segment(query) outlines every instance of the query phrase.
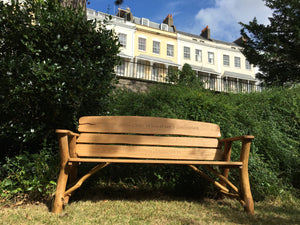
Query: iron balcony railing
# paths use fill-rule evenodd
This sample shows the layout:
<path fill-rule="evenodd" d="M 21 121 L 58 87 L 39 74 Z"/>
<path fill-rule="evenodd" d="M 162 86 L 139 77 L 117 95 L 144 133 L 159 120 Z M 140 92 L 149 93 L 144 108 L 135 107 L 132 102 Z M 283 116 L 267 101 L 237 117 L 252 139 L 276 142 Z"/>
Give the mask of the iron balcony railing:
<path fill-rule="evenodd" d="M 121 65 L 116 68 L 116 73 L 118 77 L 130 78 L 145 81 L 168 83 L 168 72 L 170 72 L 169 67 L 163 64 L 156 63 L 150 64 L 150 62 L 135 62 L 127 61 L 123 60 Z M 195 71 L 195 73 L 198 78 L 203 84 L 203 88 L 221 92 L 232 92 L 236 93 L 243 92 L 259 92 L 263 90 L 263 86 L 255 84 L 255 81 L 243 80 L 238 78 L 230 77 L 221 77 L 215 74 L 202 72 L 200 71 Z"/>

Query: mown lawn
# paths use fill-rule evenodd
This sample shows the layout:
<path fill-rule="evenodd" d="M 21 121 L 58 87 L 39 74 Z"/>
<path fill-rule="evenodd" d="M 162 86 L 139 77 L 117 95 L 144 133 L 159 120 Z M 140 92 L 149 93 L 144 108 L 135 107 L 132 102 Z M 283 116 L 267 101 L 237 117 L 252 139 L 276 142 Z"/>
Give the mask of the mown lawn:
<path fill-rule="evenodd" d="M 198 200 L 190 200 L 162 195 L 140 196 L 136 198 L 133 195 L 128 198 L 115 198 L 110 195 L 106 199 L 103 195 L 90 197 L 77 198 L 69 203 L 61 214 L 57 215 L 49 212 L 51 203 L 46 204 L 42 203 L 30 204 L 15 206 L 1 205 L 0 214 L 0 224 L 100 224 L 256 224 L 300 224 L 300 205 L 299 201 L 289 200 L 282 201 L 278 200 L 255 202 L 255 216 L 247 215 L 243 210 L 240 204 L 236 201 L 227 199 L 223 200 L 214 200 L 208 199 Z"/>

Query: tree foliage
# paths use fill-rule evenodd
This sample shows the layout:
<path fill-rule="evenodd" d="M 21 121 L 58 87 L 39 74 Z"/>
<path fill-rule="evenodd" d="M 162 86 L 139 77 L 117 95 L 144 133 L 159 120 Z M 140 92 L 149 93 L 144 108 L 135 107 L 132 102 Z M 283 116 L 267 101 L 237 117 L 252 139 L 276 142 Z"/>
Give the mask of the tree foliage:
<path fill-rule="evenodd" d="M 58 0 L 61 4 L 61 5 L 65 7 L 80 8 L 84 8 L 82 9 L 86 10 L 86 0 Z"/>
<path fill-rule="evenodd" d="M 90 4 L 88 3 L 91 1 L 83 0 L 57 0 L 64 6 L 71 6 L 73 8 L 80 8 L 80 7 L 84 9 L 86 9 L 86 3 Z M 117 5 L 121 5 L 123 2 L 123 0 L 115 0 L 115 4 Z"/>
<path fill-rule="evenodd" d="M 33 152 L 37 152 L 45 140 L 52 141 L 56 139 L 54 130 L 58 128 L 74 129 L 74 122 L 82 115 L 96 115 L 104 112 L 107 101 L 107 97 L 113 87 L 115 77 L 114 68 L 118 63 L 119 59 L 117 55 L 119 48 L 117 40 L 112 31 L 106 29 L 105 26 L 92 21 L 87 21 L 84 12 L 79 9 L 72 9 L 68 7 L 63 7 L 52 0 L 44 1 L 27 0 L 20 6 L 16 0 L 9 4 L 5 4 L 0 0 L 0 72 L 1 76 L 0 87 L 1 114 L 0 131 L 0 137 L 1 155 L 15 154 L 24 149 Z"/>
<path fill-rule="evenodd" d="M 296 83 L 300 83 L 300 59 L 299 55 L 300 49 L 300 2 L 297 0 L 265 0 L 267 6 L 273 10 L 272 17 L 269 18 L 270 23 L 267 25 L 259 24 L 255 18 L 247 24 L 241 23 L 242 27 L 241 32 L 242 36 L 246 38 L 246 40 L 243 45 L 244 48 L 243 53 L 251 63 L 259 67 L 260 71 L 257 75 L 257 78 L 263 81 L 267 85 L 276 85 L 281 86 L 287 84 Z"/>
<path fill-rule="evenodd" d="M 187 86 L 202 87 L 203 85 L 203 84 L 196 75 L 192 68 L 189 64 L 185 63 L 180 71 L 179 69 L 173 67 L 169 67 L 168 70 L 167 78 L 167 82 L 175 84 L 183 85 Z"/>

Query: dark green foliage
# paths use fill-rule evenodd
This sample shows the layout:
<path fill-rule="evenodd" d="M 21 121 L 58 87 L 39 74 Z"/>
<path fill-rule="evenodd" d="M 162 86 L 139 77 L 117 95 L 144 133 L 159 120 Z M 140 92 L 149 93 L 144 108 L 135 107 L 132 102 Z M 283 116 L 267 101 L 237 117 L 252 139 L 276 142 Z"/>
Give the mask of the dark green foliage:
<path fill-rule="evenodd" d="M 196 81 L 196 77 L 195 73 L 192 68 L 189 64 L 185 63 L 182 68 L 181 72 L 179 74 L 179 82 L 182 83 L 189 84 L 189 83 L 191 84 L 195 82 Z"/>
<path fill-rule="evenodd" d="M 177 84 L 179 78 L 179 74 L 180 70 L 174 67 L 170 67 L 172 66 L 168 67 L 168 71 L 166 79 L 167 82 L 170 83 Z"/>
<path fill-rule="evenodd" d="M 250 156 L 249 165 L 251 185 L 254 196 L 256 200 L 262 199 L 267 196 L 277 196 L 293 187 L 297 190 L 300 188 L 298 179 L 300 166 L 300 91 L 299 87 L 290 89 L 277 89 L 267 90 L 261 93 L 241 94 L 218 94 L 205 90 L 194 89 L 187 86 L 170 86 L 166 85 L 152 88 L 146 93 L 136 93 L 129 91 L 117 91 L 113 97 L 111 106 L 110 113 L 114 115 L 132 115 L 151 116 L 186 119 L 216 123 L 220 125 L 223 137 L 228 137 L 239 136 L 245 134 L 250 134 L 255 136 Z M 241 143 L 234 144 L 232 157 L 238 160 Z M 179 184 L 180 177 L 187 177 L 186 170 L 180 170 L 176 176 L 176 184 Z M 235 174 L 238 170 L 230 170 Z M 128 176 L 134 176 L 132 171 Z M 197 175 L 192 172 L 194 179 Z M 190 184 L 193 180 L 190 177 Z M 158 174 L 162 175 L 161 170 Z"/>
<path fill-rule="evenodd" d="M 58 153 L 53 153 L 49 148 L 45 146 L 43 150 L 39 153 L 30 154 L 30 153 L 26 151 L 19 155 L 11 158 L 7 158 L 3 165 L 0 162 L 0 177 L 4 177 L 3 180 L 1 178 L 0 187 L 0 198 L 4 198 L 9 199 L 13 197 L 26 198 L 26 195 L 32 199 L 45 199 L 49 198 L 54 191 L 56 186 L 56 178 L 58 171 Z"/>
<path fill-rule="evenodd" d="M 267 85 L 278 85 L 276 86 L 288 85 L 300 82 L 300 59 L 299 55 L 300 49 L 300 4 L 299 0 L 265 0 L 267 6 L 273 10 L 273 14 L 271 18 L 269 18 L 270 24 L 268 25 L 258 24 L 256 18 L 249 22 L 249 24 L 239 23 L 243 26 L 241 33 L 246 39 L 243 45 L 244 48 L 243 53 L 251 63 L 258 66 L 261 72 L 257 73 L 257 77 Z"/>
<path fill-rule="evenodd" d="M 54 130 L 58 128 L 69 129 L 75 129 L 75 123 L 81 115 L 96 115 L 104 112 L 108 95 L 113 88 L 115 76 L 114 69 L 118 62 L 118 48 L 117 39 L 111 31 L 106 29 L 105 26 L 92 21 L 87 21 L 85 15 L 82 10 L 63 7 L 51 0 L 47 1 L 41 1 L 27 0 L 21 7 L 18 3 L 13 1 L 11 5 L 0 2 L 0 90 L 1 111 L 0 136 L 1 155 L 14 155 L 25 150 L 35 154 L 43 148 L 42 144 L 46 138 L 48 143 L 52 143 L 56 138 Z"/>
<path fill-rule="evenodd" d="M 203 83 L 200 81 L 199 77 L 196 76 L 195 72 L 189 64 L 185 63 L 180 71 L 179 69 L 173 67 L 169 67 L 168 70 L 167 78 L 167 82 L 178 85 L 188 86 L 192 87 L 196 87 L 200 88 L 203 87 Z"/>

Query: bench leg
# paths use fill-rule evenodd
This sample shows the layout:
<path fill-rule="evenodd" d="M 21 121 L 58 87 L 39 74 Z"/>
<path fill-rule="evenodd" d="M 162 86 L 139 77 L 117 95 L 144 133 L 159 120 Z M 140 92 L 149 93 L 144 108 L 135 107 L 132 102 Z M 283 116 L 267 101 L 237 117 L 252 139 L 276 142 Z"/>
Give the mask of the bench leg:
<path fill-rule="evenodd" d="M 240 186 L 241 190 L 240 191 L 241 198 L 244 202 L 244 207 L 245 211 L 251 214 L 254 214 L 254 205 L 252 196 L 250 186 L 248 171 L 248 163 L 250 147 L 251 141 L 247 140 L 244 140 L 242 143 L 242 147 L 241 162 L 242 160 L 244 164 L 243 165 L 240 169 L 239 167 L 240 181 Z"/>
<path fill-rule="evenodd" d="M 67 183 L 69 183 L 70 185 L 74 185 L 72 184 L 76 183 L 77 177 L 77 173 L 78 175 L 77 171 L 78 163 L 72 163 L 72 164 L 69 169 L 70 173 L 69 171 L 68 181 Z M 71 198 L 71 193 L 69 194 L 68 195 L 64 197 L 64 204 L 68 204 L 69 200 L 70 196 Z"/>
<path fill-rule="evenodd" d="M 225 161 L 229 162 L 231 158 L 232 142 L 225 142 L 224 147 L 224 161 Z M 222 168 L 222 174 L 227 180 L 229 176 L 229 168 Z M 226 182 L 224 180 L 220 180 L 220 182 L 225 188 L 226 186 Z M 222 193 L 220 197 L 223 199 L 225 197 Z"/>
<path fill-rule="evenodd" d="M 61 167 L 56 190 L 55 199 L 52 208 L 52 212 L 55 213 L 59 213 L 63 210 L 63 206 L 65 202 L 65 200 L 64 195 L 67 183 L 68 177 L 68 171 L 67 164 L 65 167 Z"/>
<path fill-rule="evenodd" d="M 240 170 L 240 179 L 241 193 L 241 197 L 242 199 L 245 203 L 244 207 L 245 211 L 251 214 L 254 214 L 254 205 L 252 196 L 251 192 L 249 179 L 248 172 L 248 166 L 244 165 Z"/>

